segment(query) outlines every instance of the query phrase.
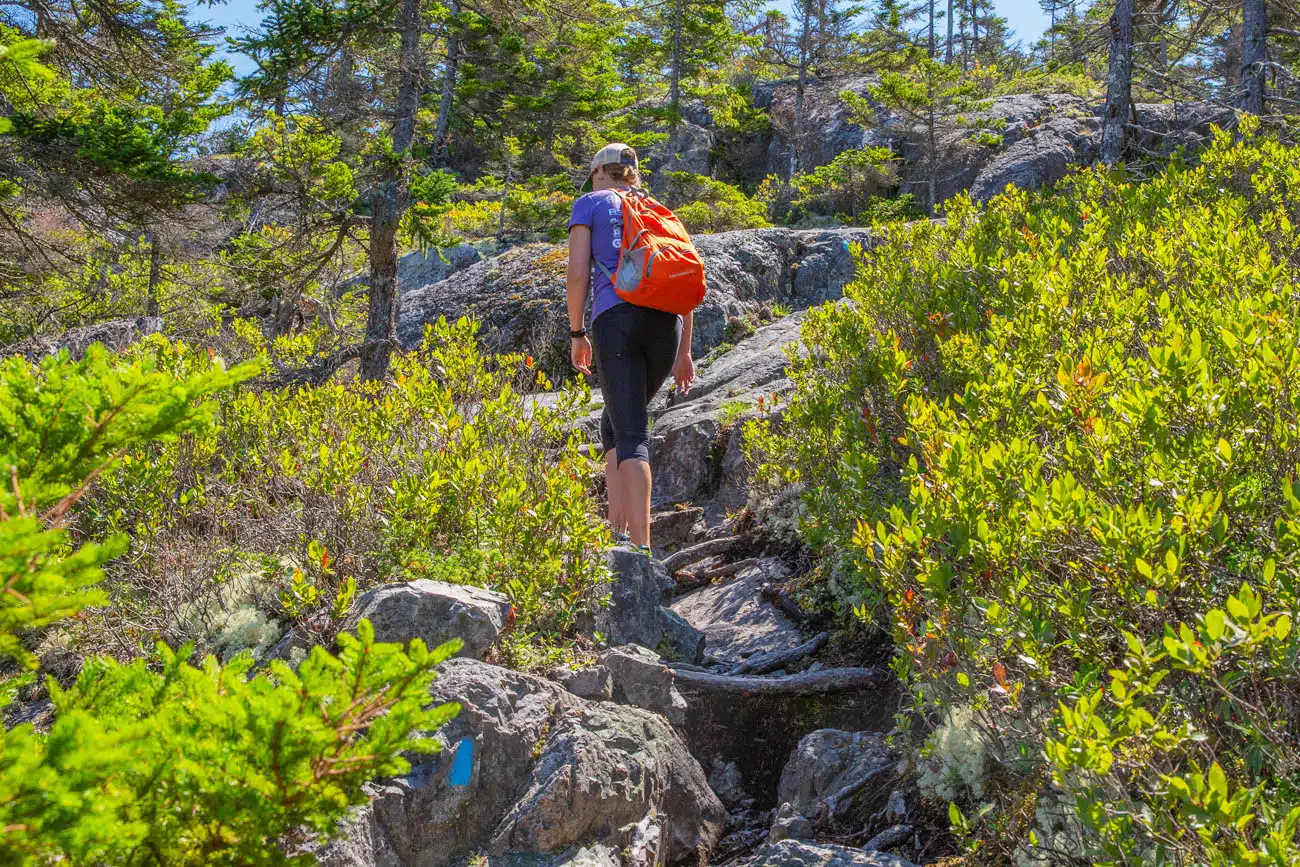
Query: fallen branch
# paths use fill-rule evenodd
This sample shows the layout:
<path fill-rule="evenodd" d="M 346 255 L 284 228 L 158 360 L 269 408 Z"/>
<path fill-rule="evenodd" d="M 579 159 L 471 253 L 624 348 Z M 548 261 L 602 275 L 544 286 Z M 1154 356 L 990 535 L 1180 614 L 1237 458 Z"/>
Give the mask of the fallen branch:
<path fill-rule="evenodd" d="M 733 692 L 751 696 L 794 697 L 860 691 L 881 686 L 889 682 L 890 674 L 878 668 L 861 668 L 855 667 L 835 668 L 778 677 L 751 675 L 730 675 L 690 670 L 669 662 L 676 684 L 689 688 L 707 689 L 718 692 Z"/>
<path fill-rule="evenodd" d="M 706 585 L 719 578 L 730 576 L 750 568 L 758 566 L 760 562 L 759 558 L 749 558 L 742 560 L 695 572 L 683 570 L 676 573 L 675 579 L 679 593 L 690 591 Z"/>
<path fill-rule="evenodd" d="M 785 667 L 791 663 L 809 656 L 824 646 L 829 639 L 829 633 L 823 631 L 810 640 L 795 647 L 782 650 L 772 651 L 754 656 L 730 670 L 727 675 L 756 674 L 765 674 Z"/>
<path fill-rule="evenodd" d="M 802 624 L 807 618 L 807 614 L 800 607 L 793 597 L 778 585 L 771 583 L 764 583 L 760 588 L 760 596 L 776 607 L 790 619 L 796 623 Z"/>
<path fill-rule="evenodd" d="M 825 814 L 822 818 L 827 820 L 837 818 L 842 812 L 842 806 L 848 804 L 856 793 L 875 780 L 883 775 L 888 774 L 892 775 L 895 771 L 895 765 L 891 763 L 873 769 L 858 779 L 846 785 L 828 797 L 824 800 Z"/>
<path fill-rule="evenodd" d="M 691 546 L 672 554 L 663 561 L 668 570 L 672 572 L 710 557 L 727 551 L 738 541 L 740 537 L 732 536 L 708 541 Z"/>

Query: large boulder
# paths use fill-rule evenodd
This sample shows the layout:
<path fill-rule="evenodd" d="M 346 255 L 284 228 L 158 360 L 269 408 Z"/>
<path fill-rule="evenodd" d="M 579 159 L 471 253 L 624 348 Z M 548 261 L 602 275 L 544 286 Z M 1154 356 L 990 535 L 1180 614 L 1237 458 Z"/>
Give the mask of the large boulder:
<path fill-rule="evenodd" d="M 481 659 L 506 626 L 511 606 L 504 594 L 472 586 L 419 579 L 415 581 L 382 585 L 367 592 L 358 599 L 343 626 L 343 631 L 353 631 L 361 618 L 370 619 L 377 640 L 405 644 L 418 636 L 431 648 L 457 637 L 464 643 L 459 655 Z"/>
<path fill-rule="evenodd" d="M 324 847 L 322 861 L 334 867 L 374 867 L 389 864 L 441 867 L 480 850 L 491 856 L 550 853 L 569 847 L 603 845 L 618 851 L 644 840 L 647 816 L 658 828 L 657 861 L 671 864 L 706 853 L 720 837 L 727 814 L 709 788 L 704 773 L 667 722 L 659 715 L 610 703 L 586 702 L 548 681 L 462 657 L 446 662 L 431 692 L 434 702 L 459 701 L 461 713 L 436 735 L 444 751 L 416 765 L 409 774 L 372 787 L 373 802 L 352 815 L 342 839 Z"/>
<path fill-rule="evenodd" d="M 871 245 L 872 234 L 864 229 L 799 230 L 775 228 L 696 236 L 695 241 L 706 266 L 707 292 L 705 300 L 695 314 L 692 349 L 698 359 L 724 342 L 737 340 L 733 320 L 756 323 L 765 310 L 778 303 L 798 310 L 840 297 L 856 266 L 849 245 Z M 562 246 L 530 243 L 477 263 L 443 281 L 405 294 L 397 330 L 403 346 L 416 346 L 422 338 L 424 325 L 444 315 L 451 319 L 468 315 L 481 323 L 481 338 L 490 352 L 527 352 L 548 372 L 561 378 L 571 375 L 565 291 L 567 252 Z"/>
<path fill-rule="evenodd" d="M 801 739 L 783 770 L 778 788 L 778 802 L 790 805 L 794 812 L 819 820 L 836 820 L 847 814 L 854 801 L 875 801 L 870 796 L 879 792 L 881 801 L 887 800 L 898 759 L 881 734 L 874 732 L 851 732 L 824 728 L 810 733 Z"/>
<path fill-rule="evenodd" d="M 867 852 L 862 849 L 793 839 L 784 839 L 779 842 L 767 844 L 761 847 L 751 856 L 736 862 L 737 867 L 913 867 L 912 863 L 897 856 L 880 852 Z"/>
<path fill-rule="evenodd" d="M 892 146 L 898 137 L 887 129 L 891 114 L 870 95 L 869 88 L 879 81 L 872 75 L 851 75 L 808 80 L 805 85 L 801 121 L 799 171 L 808 171 L 829 163 L 839 154 L 847 150 L 873 146 Z M 767 171 L 785 177 L 789 170 L 797 88 L 795 81 L 756 84 L 752 91 L 756 107 L 767 108 L 771 119 L 771 136 L 768 148 Z M 877 125 L 865 127 L 856 122 L 840 95 L 844 91 L 850 91 L 866 100 L 876 112 Z"/>
<path fill-rule="evenodd" d="M 655 471 L 653 501 L 656 507 L 714 499 L 715 513 L 745 504 L 744 459 L 742 450 L 743 422 L 778 411 L 770 398 L 788 393 L 792 387 L 785 375 L 787 345 L 798 343 L 803 316 L 800 312 L 763 327 L 719 357 L 699 364 L 697 381 L 687 395 L 675 396 L 671 406 L 663 397 L 654 405 L 658 410 L 651 434 L 651 461 Z"/>
<path fill-rule="evenodd" d="M 660 661 L 657 654 L 638 645 L 623 645 L 604 652 L 600 658 L 603 667 L 609 671 L 612 681 L 612 698 L 620 703 L 628 704 L 661 714 L 675 726 L 685 722 L 685 701 L 674 686 L 672 671 Z"/>
<path fill-rule="evenodd" d="M 670 602 L 676 585 L 662 562 L 633 548 L 620 546 L 609 550 L 607 560 L 612 580 L 609 586 L 609 605 L 591 616 L 585 626 L 588 632 L 600 632 L 610 645 L 635 644 L 656 651 L 670 654 L 674 658 L 695 664 L 704 655 L 705 637 L 665 605 Z"/>

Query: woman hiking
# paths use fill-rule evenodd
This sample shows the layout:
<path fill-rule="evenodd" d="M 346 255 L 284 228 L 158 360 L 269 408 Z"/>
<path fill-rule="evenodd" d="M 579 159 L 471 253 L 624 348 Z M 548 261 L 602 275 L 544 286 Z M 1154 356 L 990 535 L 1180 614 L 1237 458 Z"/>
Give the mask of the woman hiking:
<path fill-rule="evenodd" d="M 638 158 L 631 147 L 616 142 L 601 149 L 592 161 L 584 194 L 574 202 L 569 227 L 569 254 L 567 274 L 567 301 L 571 338 L 571 362 L 576 369 L 590 376 L 594 345 L 598 379 L 604 401 L 600 436 L 605 454 L 610 525 L 619 541 L 630 541 L 648 553 L 650 542 L 650 507 L 652 479 L 649 457 L 648 405 L 671 372 L 681 393 L 688 392 L 695 373 L 690 351 L 693 313 L 681 315 L 628 302 L 618 295 L 610 275 L 618 269 L 623 240 L 623 195 L 636 195 L 640 183 Z M 591 339 L 583 323 L 589 282 L 592 286 Z"/>

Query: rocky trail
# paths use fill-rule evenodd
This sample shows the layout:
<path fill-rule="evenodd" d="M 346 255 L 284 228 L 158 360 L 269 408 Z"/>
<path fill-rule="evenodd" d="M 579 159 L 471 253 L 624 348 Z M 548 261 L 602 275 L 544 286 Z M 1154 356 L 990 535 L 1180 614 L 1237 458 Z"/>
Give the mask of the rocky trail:
<path fill-rule="evenodd" d="M 903 867 L 923 855 L 911 819 L 899 759 L 884 742 L 899 702 L 898 687 L 885 667 L 850 663 L 785 590 L 801 567 L 754 530 L 742 443 L 744 420 L 777 414 L 788 383 L 786 347 L 797 340 L 805 307 L 838 298 L 853 270 L 850 244 L 871 244 L 862 230 L 761 230 L 700 238 L 709 266 L 710 296 L 696 332 L 699 378 L 689 395 L 658 398 L 652 430 L 655 559 L 623 546 L 609 551 L 610 605 L 583 628 L 605 646 L 590 663 L 537 676 L 507 670 L 483 660 L 509 618 L 506 598 L 489 591 L 423 581 L 379 587 L 358 600 L 351 617 L 370 617 L 381 640 L 439 642 L 458 635 L 466 646 L 435 682 L 433 699 L 461 702 L 460 716 L 438 736 L 444 750 L 403 777 L 372 786 L 373 802 L 356 814 L 344 837 L 319 853 L 331 867 L 434 867 L 486 858 L 488 863 L 642 867 L 702 861 L 757 867 L 881 865 Z M 437 313 L 472 313 L 484 320 L 488 345 L 545 355 L 562 315 L 562 270 L 545 271 L 551 247 L 516 249 L 406 297 L 406 328 Z M 756 328 L 770 305 L 798 309 Z"/>

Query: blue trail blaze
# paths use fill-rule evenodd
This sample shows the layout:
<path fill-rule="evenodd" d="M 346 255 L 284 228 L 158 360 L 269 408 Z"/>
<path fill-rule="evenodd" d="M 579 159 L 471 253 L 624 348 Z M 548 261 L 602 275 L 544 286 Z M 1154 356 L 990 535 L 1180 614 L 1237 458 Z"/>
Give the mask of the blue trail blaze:
<path fill-rule="evenodd" d="M 471 780 L 473 764 L 473 753 L 474 743 L 472 737 L 465 737 L 458 742 L 452 760 L 449 776 L 449 783 L 454 786 L 468 786 Z"/>

